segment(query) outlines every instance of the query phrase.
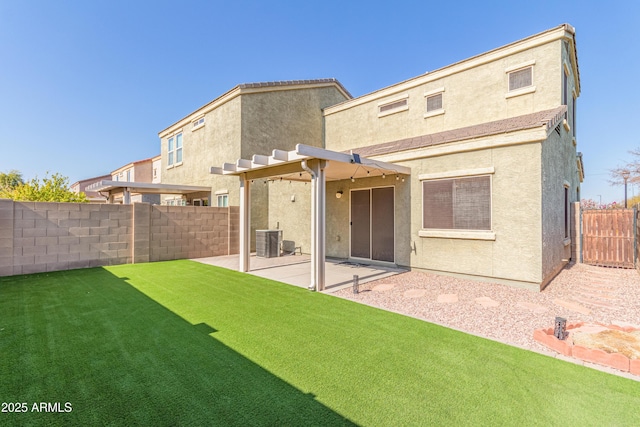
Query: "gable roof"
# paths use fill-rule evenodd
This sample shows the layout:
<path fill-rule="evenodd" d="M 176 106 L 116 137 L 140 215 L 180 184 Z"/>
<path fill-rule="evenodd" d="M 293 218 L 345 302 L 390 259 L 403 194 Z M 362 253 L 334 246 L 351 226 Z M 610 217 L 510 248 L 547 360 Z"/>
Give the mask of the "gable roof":
<path fill-rule="evenodd" d="M 281 90 L 289 90 L 312 87 L 335 86 L 343 95 L 347 99 L 354 98 L 336 78 L 326 78 L 324 79 L 298 80 L 280 81 L 249 83 L 240 84 L 182 118 L 158 133 L 159 137 L 162 138 L 172 131 L 181 127 L 187 124 L 193 119 L 200 117 L 217 107 L 244 93 L 253 93 L 258 91 Z"/>
<path fill-rule="evenodd" d="M 548 132 L 557 126 L 562 120 L 567 107 L 563 105 L 554 109 L 546 110 L 524 115 L 441 132 L 382 143 L 364 147 L 355 148 L 351 151 L 362 156 L 372 156 L 392 153 L 470 139 L 530 129 L 544 126 Z"/>

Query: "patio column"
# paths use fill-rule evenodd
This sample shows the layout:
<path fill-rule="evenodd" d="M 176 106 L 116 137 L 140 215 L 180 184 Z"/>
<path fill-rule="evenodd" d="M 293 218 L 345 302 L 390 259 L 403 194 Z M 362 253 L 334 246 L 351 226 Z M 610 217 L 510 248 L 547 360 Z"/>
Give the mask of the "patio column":
<path fill-rule="evenodd" d="M 123 204 L 127 204 L 125 205 L 131 204 L 131 200 L 130 195 L 131 191 L 129 187 L 128 187 L 124 189 L 123 198 Z"/>
<path fill-rule="evenodd" d="M 327 162 L 324 160 L 316 160 L 310 165 L 311 175 L 311 200 L 312 204 L 311 209 L 311 283 L 309 289 L 313 289 L 317 291 L 323 291 L 325 287 L 325 216 L 326 204 L 325 169 Z"/>
<path fill-rule="evenodd" d="M 250 187 L 250 181 L 246 178 L 246 174 L 240 175 L 240 215 L 239 246 L 239 272 L 248 272 L 250 268 Z"/>

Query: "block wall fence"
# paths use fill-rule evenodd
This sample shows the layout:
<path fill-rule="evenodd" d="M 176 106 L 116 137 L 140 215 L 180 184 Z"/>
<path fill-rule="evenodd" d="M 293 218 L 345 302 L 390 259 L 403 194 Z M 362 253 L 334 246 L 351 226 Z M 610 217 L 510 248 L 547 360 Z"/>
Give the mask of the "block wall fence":
<path fill-rule="evenodd" d="M 224 208 L 185 206 L 159 206 L 140 203 L 124 205 L 32 202 L 18 202 L 0 198 L 0 276 L 5 276 L 130 263 L 137 263 L 235 254 L 239 253 L 239 207 Z"/>

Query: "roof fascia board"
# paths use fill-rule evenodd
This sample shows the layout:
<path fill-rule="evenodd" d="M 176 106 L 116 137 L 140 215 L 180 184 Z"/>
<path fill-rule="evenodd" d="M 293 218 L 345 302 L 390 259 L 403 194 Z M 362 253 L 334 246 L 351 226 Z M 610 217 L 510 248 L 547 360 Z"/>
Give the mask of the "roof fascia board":
<path fill-rule="evenodd" d="M 447 77 L 485 64 L 490 63 L 521 52 L 530 49 L 544 45 L 554 41 L 573 36 L 572 28 L 566 24 L 512 43 L 472 57 L 437 70 L 433 71 L 362 96 L 324 109 L 324 115 L 326 116 L 405 91 L 409 90 L 421 85 Z"/>
<path fill-rule="evenodd" d="M 501 134 L 442 144 L 424 147 L 398 152 L 379 155 L 370 155 L 369 158 L 378 159 L 385 162 L 395 163 L 453 154 L 503 147 L 542 142 L 548 138 L 546 126 L 542 126 L 537 128 Z"/>

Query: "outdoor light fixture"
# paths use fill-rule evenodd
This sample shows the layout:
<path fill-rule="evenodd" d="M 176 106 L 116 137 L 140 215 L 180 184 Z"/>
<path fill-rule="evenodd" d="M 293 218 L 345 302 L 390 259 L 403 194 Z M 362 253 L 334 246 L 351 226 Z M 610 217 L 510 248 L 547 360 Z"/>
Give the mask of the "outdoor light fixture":
<path fill-rule="evenodd" d="M 384 180 L 386 177 L 386 176 L 383 172 L 382 177 Z"/>
<path fill-rule="evenodd" d="M 351 179 L 351 182 L 355 182 L 355 180 L 353 176 L 349 179 Z"/>
<path fill-rule="evenodd" d="M 340 190 L 336 192 L 336 198 L 339 199 L 342 197 L 343 193 L 343 192 L 344 191 Z"/>
<path fill-rule="evenodd" d="M 396 175 L 396 180 L 398 181 L 400 179 L 399 175 Z"/>

